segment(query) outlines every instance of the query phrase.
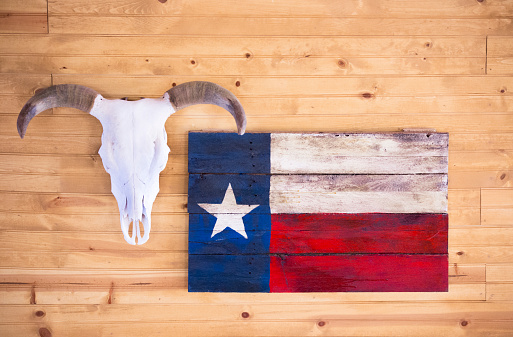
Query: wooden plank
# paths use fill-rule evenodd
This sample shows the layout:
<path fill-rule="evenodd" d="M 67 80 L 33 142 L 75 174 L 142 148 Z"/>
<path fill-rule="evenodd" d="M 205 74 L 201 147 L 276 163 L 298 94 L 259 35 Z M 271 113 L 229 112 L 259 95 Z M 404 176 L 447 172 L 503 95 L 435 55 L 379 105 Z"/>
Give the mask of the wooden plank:
<path fill-rule="evenodd" d="M 473 208 L 480 208 L 481 202 L 481 190 L 477 188 L 472 189 L 449 189 L 448 194 L 448 205 L 450 209 Z"/>
<path fill-rule="evenodd" d="M 508 309 L 505 303 L 495 306 L 488 303 L 427 303 L 421 308 L 415 309 L 414 303 L 353 303 L 333 304 L 333 311 L 320 304 L 306 302 L 305 306 L 306 310 L 295 313 L 294 304 L 279 303 L 274 308 L 280 310 L 278 315 L 273 309 L 273 305 L 266 303 L 257 303 L 248 310 L 253 321 L 264 322 L 271 320 L 283 322 L 301 320 L 311 320 L 313 315 L 320 317 L 330 317 L 330 320 L 348 320 L 372 315 L 374 319 L 382 321 L 395 320 L 402 315 L 409 315 L 414 310 L 416 316 L 430 318 L 426 320 L 452 320 L 457 321 L 465 314 L 467 319 L 480 320 L 507 320 Z M 241 306 L 233 303 L 223 305 L 215 301 L 209 313 L 208 306 L 196 306 L 192 304 L 164 304 L 157 306 L 145 304 L 138 305 L 118 304 L 107 305 L 103 303 L 91 306 L 78 304 L 65 306 L 61 308 L 53 305 L 38 305 L 37 309 L 29 305 L 21 305 L 11 308 L 5 305 L 0 307 L 0 311 L 5 319 L 3 323 L 17 323 L 24 317 L 34 316 L 35 309 L 43 311 L 47 319 L 58 322 L 82 321 L 84 323 L 92 323 L 102 319 L 109 323 L 121 321 L 126 317 L 131 321 L 136 317 L 141 317 L 145 313 L 152 317 L 151 321 L 158 322 L 181 321 L 242 321 L 241 312 Z"/>
<path fill-rule="evenodd" d="M 508 150 L 512 147 L 513 139 L 513 134 L 507 133 L 486 134 L 482 133 L 468 134 L 451 133 L 450 142 L 450 149 L 456 151 L 472 151 L 495 150 Z"/>
<path fill-rule="evenodd" d="M 36 231 L 79 232 L 83 233 L 90 232 L 108 232 L 119 233 L 119 214 L 112 213 L 110 214 L 96 214 L 92 213 L 80 214 L 64 214 L 36 213 L 0 212 L 0 229 L 5 230 Z M 152 233 L 165 232 L 186 232 L 188 229 L 188 215 L 184 213 L 162 213 L 152 212 Z"/>
<path fill-rule="evenodd" d="M 298 255 L 285 255 L 271 256 L 271 265 L 270 292 L 303 292 L 364 291 L 377 292 L 381 291 L 400 292 L 432 291 L 439 292 L 448 291 L 447 270 L 447 255 L 429 255 L 425 254 L 415 255 L 397 255 L 391 254 L 383 255 L 366 254 L 345 256 L 333 255 L 312 256 Z"/>
<path fill-rule="evenodd" d="M 509 208 L 513 206 L 513 189 L 481 189 L 481 207 L 486 208 Z"/>
<path fill-rule="evenodd" d="M 42 36 L 28 34 L 20 36 L 3 33 L 0 37 L 0 55 L 38 55 L 66 57 L 77 56 L 136 56 L 149 58 L 158 56 L 163 57 L 193 58 L 200 57 L 227 57 L 247 59 L 263 57 L 279 60 L 283 58 L 337 57 L 418 58 L 442 58 L 446 57 L 461 58 L 479 58 L 486 57 L 486 38 L 478 36 L 460 36 L 456 37 L 431 35 L 423 37 L 407 36 L 369 36 L 364 39 L 352 36 L 312 37 L 303 36 L 297 37 L 222 37 L 195 37 L 146 35 L 116 36 L 51 34 Z"/>
<path fill-rule="evenodd" d="M 3 0 L 0 4 L 0 13 L 32 13 L 47 14 L 47 0 Z"/>
<path fill-rule="evenodd" d="M 228 1 L 222 6 L 217 6 L 206 0 L 196 0 L 185 3 L 150 3 L 139 0 L 126 0 L 107 3 L 97 0 L 92 1 L 80 0 L 72 3 L 62 0 L 55 0 L 49 2 L 49 10 L 51 14 L 92 14 L 125 15 L 149 15 L 238 16 L 251 17 L 270 16 L 279 17 L 310 16 L 337 17 L 356 17 L 360 16 L 369 17 L 464 17 L 468 18 L 485 17 L 507 17 L 507 13 L 511 11 L 512 7 L 509 1 L 503 0 L 485 4 L 458 0 L 443 1 L 439 0 L 434 1 L 429 5 L 422 2 L 405 3 L 397 0 L 363 1 L 350 0 L 341 4 L 328 1 L 319 1 L 313 2 L 304 0 L 298 1 L 287 0 L 278 2 L 257 4 L 251 1 Z"/>
<path fill-rule="evenodd" d="M 83 251 L 73 252 L 52 252 L 52 254 L 42 254 L 36 251 L 32 251 L 0 252 L 0 268 L 17 268 L 21 266 L 28 268 L 48 268 L 53 269 L 60 268 L 64 270 L 81 269 L 85 266 L 93 266 L 99 273 L 103 270 L 107 269 L 109 270 L 114 268 L 120 270 L 124 269 L 151 270 L 159 270 L 182 269 L 187 268 L 187 252 L 168 252 L 136 251 L 132 250 L 130 251 L 91 251 L 87 252 Z M 119 241 L 127 245 L 120 232 Z"/>
<path fill-rule="evenodd" d="M 499 36 L 491 36 L 487 38 L 487 73 L 499 75 L 499 74 L 506 75 L 513 73 L 513 45 L 511 41 L 511 36 L 507 36 L 503 37 Z"/>
<path fill-rule="evenodd" d="M 449 244 L 453 246 L 468 245 L 472 245 L 476 247 L 491 246 L 507 246 L 511 245 L 513 237 L 513 229 L 510 228 L 482 226 L 467 226 L 469 227 L 451 228 L 450 233 Z"/>
<path fill-rule="evenodd" d="M 497 245 L 483 246 L 463 245 L 453 246 L 449 245 L 449 263 L 478 264 L 484 263 L 499 264 L 501 263 L 508 264 L 513 257 L 513 248 L 511 245 L 495 246 Z"/>
<path fill-rule="evenodd" d="M 408 134 L 404 133 L 388 134 L 273 134 L 271 136 L 271 172 L 281 174 L 308 173 L 333 174 L 392 174 L 447 173 L 448 134 Z"/>
<path fill-rule="evenodd" d="M 180 303 L 200 305 L 206 302 L 243 305 L 254 305 L 258 303 L 269 303 L 269 295 L 256 293 L 244 294 L 188 293 L 185 287 L 156 287 L 156 288 L 141 286 L 119 287 L 115 286 L 93 287 L 70 285 L 61 290 L 59 287 L 35 286 L 31 285 L 5 285 L 0 288 L 1 304 L 30 304 L 35 293 L 36 303 L 40 305 L 98 304 L 107 303 L 110 296 L 111 303 L 120 304 L 171 304 L 175 305 Z M 340 293 L 334 297 L 332 293 L 317 293 L 273 294 L 274 302 L 277 303 L 303 305 L 307 302 L 322 304 L 328 306 L 342 302 L 371 302 L 381 304 L 385 302 L 400 302 L 417 301 L 421 302 L 420 307 L 429 302 L 435 302 L 438 306 L 443 300 L 452 304 L 463 301 L 485 301 L 485 283 L 449 283 L 449 292 L 441 293 L 426 292 L 422 293 Z"/>
<path fill-rule="evenodd" d="M 51 75 L 20 74 L 0 74 L 0 94 L 18 94 L 26 96 L 34 94 L 36 89 L 43 87 L 47 87 L 51 85 Z"/>
<path fill-rule="evenodd" d="M 501 149 L 494 151 L 451 151 L 450 156 L 451 164 L 451 168 L 455 170 L 474 170 L 479 171 L 493 169 L 502 169 L 507 170 L 513 166 L 513 157 L 511 152 Z"/>
<path fill-rule="evenodd" d="M 8 136 L 0 135 L 0 153 L 5 154 L 40 154 L 63 155 L 96 155 L 101 145 L 101 136 L 65 136 L 41 137 L 33 135 L 28 136 L 21 141 L 18 135 Z M 500 152 L 496 150 L 504 150 L 505 154 L 509 154 L 513 148 L 513 133 L 455 133 L 451 132 L 449 142 L 450 153 L 473 151 L 480 151 L 482 155 L 497 157 Z M 173 133 L 171 128 L 168 132 L 168 145 L 171 149 L 170 156 L 188 155 L 188 133 Z M 224 114 L 220 110 L 219 115 Z M 486 164 L 484 160 L 480 164 Z M 210 116 L 214 113 L 210 112 Z"/>
<path fill-rule="evenodd" d="M 482 224 L 485 224 L 489 226 L 510 226 L 513 222 L 513 189 L 482 189 L 481 193 L 482 197 L 481 207 L 481 218 Z"/>
<path fill-rule="evenodd" d="M 0 249 L 4 251 L 44 251 L 48 252 L 57 251 L 83 251 L 87 252 L 92 251 L 143 251 L 147 252 L 152 251 L 162 251 L 183 252 L 187 250 L 187 232 L 175 233 L 161 233 L 152 231 L 150 235 L 152 240 L 143 246 L 132 247 L 124 242 L 121 231 L 119 229 L 119 222 L 113 227 L 108 228 L 105 224 L 103 229 L 111 233 L 99 232 L 92 232 L 85 227 L 84 231 L 74 232 L 59 232 L 55 231 L 37 232 L 5 231 L 0 234 L 0 239 L 7 241 Z"/>
<path fill-rule="evenodd" d="M 0 56 L 0 71 L 7 73 L 23 72 L 37 74 L 55 73 L 62 74 L 79 74 L 88 73 L 118 75 L 172 75 L 178 73 L 185 75 L 213 76 L 217 74 L 239 76 L 273 75 L 284 76 L 300 76 L 306 72 L 312 76 L 328 76 L 378 74 L 393 74 L 397 69 L 401 69 L 402 73 L 413 75 L 429 74 L 460 75 L 474 75 L 485 74 L 485 57 L 473 58 L 436 58 L 418 57 L 396 58 L 374 57 L 370 58 L 352 57 L 341 59 L 337 57 L 279 58 L 281 59 L 259 57 L 247 58 L 241 57 L 231 58 L 185 57 L 181 58 L 157 57 L 124 57 L 89 56 L 79 57 L 12 55 L 14 56 Z"/>
<path fill-rule="evenodd" d="M 486 282 L 503 283 L 511 283 L 513 280 L 513 265 L 509 264 L 487 264 L 486 269 Z"/>
<path fill-rule="evenodd" d="M 134 289 L 138 291 L 148 288 L 185 288 L 187 280 L 187 271 L 178 269 L 170 270 L 104 270 L 100 273 L 93 268 L 89 269 L 66 270 L 58 269 L 21 269 L 12 268 L 1 270 L 0 283 L 1 287 L 0 290 L 4 295 L 9 290 L 14 291 L 37 285 L 37 292 L 46 290 L 73 289 L 78 292 L 97 291 L 100 287 L 101 292 L 114 286 L 117 289 Z M 461 274 L 476 268 L 468 268 L 462 267 Z M 7 304 L 2 299 L 1 304 Z"/>
<path fill-rule="evenodd" d="M 266 322 L 266 331 L 262 333 L 262 322 L 256 322 L 204 322 L 128 323 L 115 323 L 104 325 L 99 331 L 97 323 L 81 324 L 73 322 L 56 322 L 52 324 L 52 336 L 58 337 L 71 335 L 80 337 L 85 336 L 124 336 L 129 334 L 144 335 L 150 337 L 159 336 L 163 330 L 170 334 L 188 337 L 207 336 L 219 336 L 218 331 L 226 331 L 223 335 L 228 337 L 246 334 L 253 336 L 282 336 L 287 337 L 302 336 L 308 332 L 321 330 L 315 319 L 310 321 L 288 322 Z M 460 326 L 461 321 L 425 321 L 421 319 L 406 321 L 401 320 L 372 322 L 367 320 L 352 319 L 352 320 L 329 321 L 329 331 L 325 336 L 359 336 L 363 335 L 368 336 L 437 336 L 466 336 L 473 337 L 491 334 L 496 337 L 509 337 L 513 328 L 510 321 L 477 320 L 467 329 Z M 8 335 L 39 336 L 39 332 L 41 323 L 28 323 L 24 325 L 6 324 L 1 327 Z"/>
<path fill-rule="evenodd" d="M 0 196 L 0 212 L 35 213 L 68 214 L 86 214 L 90 213 L 103 214 L 118 214 L 118 208 L 115 198 L 111 194 L 103 195 L 72 194 L 64 193 L 60 194 L 44 193 L 37 194 L 27 193 L 3 192 Z M 153 213 L 168 212 L 181 213 L 186 211 L 186 195 L 162 195 L 161 193 L 154 204 Z"/>
<path fill-rule="evenodd" d="M 272 216 L 272 223 L 270 249 L 271 254 L 345 254 L 349 253 L 398 254 L 443 254 L 447 252 L 448 223 L 446 214 L 390 214 L 369 213 L 365 214 L 276 214 Z"/>
<path fill-rule="evenodd" d="M 487 283 L 487 289 L 486 287 L 487 295 L 487 301 L 496 302 L 505 301 L 510 303 L 513 299 L 513 283 Z"/>
<path fill-rule="evenodd" d="M 408 96 L 395 97 L 387 96 L 377 96 L 363 97 L 363 91 L 360 95 L 344 97 L 337 96 L 323 97 L 262 97 L 238 96 L 248 115 L 268 116 L 299 115 L 305 116 L 346 115 L 361 116 L 367 114 L 380 115 L 404 113 L 409 114 L 445 114 L 449 113 L 456 115 L 463 113 L 490 114 L 512 112 L 513 97 L 477 96 L 420 97 Z M 30 96 L 0 95 L 5 103 L 0 109 L 0 113 L 17 115 Z M 195 106 L 183 111 L 179 111 L 174 117 L 183 115 L 208 117 L 223 116 L 227 113 L 223 110 L 214 108 L 210 106 Z M 485 145 L 488 138 L 491 142 L 490 146 L 499 139 L 508 135 L 494 134 L 487 134 L 477 130 L 473 137 L 483 137 L 480 142 L 470 143 L 474 146 Z M 84 113 L 78 110 L 62 108 L 52 110 L 55 115 L 84 115 Z M 124 92 L 120 91 L 118 97 L 122 97 Z M 508 142 L 504 141 L 503 146 L 507 146 Z M 216 78 L 210 80 L 216 82 Z M 265 110 L 265 115 L 261 112 Z"/>
<path fill-rule="evenodd" d="M 40 154 L 28 155 L 14 154 L 0 154 L 0 174 L 29 174 L 52 175 L 86 175 L 101 176 L 106 174 L 101 159 L 99 155 L 44 155 Z M 184 155 L 169 155 L 167 168 L 160 174 L 164 175 L 181 174 L 186 173 L 187 169 L 187 157 Z"/>
<path fill-rule="evenodd" d="M 55 175 L 37 175 L 0 174 L 0 190 L 9 190 L 18 192 L 39 193 L 67 193 L 104 194 L 110 195 L 111 191 L 111 180 L 107 173 L 103 172 L 95 176 L 91 175 L 79 174 L 59 176 Z M 181 175 L 169 175 L 160 177 L 160 192 L 159 197 L 163 194 L 185 194 L 187 190 L 187 176 L 183 174 Z"/>
<path fill-rule="evenodd" d="M 114 35 L 137 34 L 155 34 L 203 36 L 304 36 L 371 35 L 375 36 L 398 35 L 420 36 L 439 35 L 453 36 L 486 35 L 511 35 L 511 21 L 506 18 L 483 18 L 471 19 L 449 18 L 445 19 L 435 18 L 406 18 L 400 19 L 387 17 L 383 18 L 347 18 L 343 20 L 338 18 L 326 17 L 215 17 L 201 16 L 197 17 L 179 16 L 81 16 L 79 21 L 76 15 L 62 14 L 64 15 L 49 15 L 49 31 L 54 34 L 103 34 Z"/>
<path fill-rule="evenodd" d="M 48 31 L 48 23 L 46 14 L 12 14 L 8 13 L 6 14 L 0 13 L 0 33 L 33 33 L 46 34 Z"/>
<path fill-rule="evenodd" d="M 495 76 L 414 76 L 398 77 L 394 76 L 370 77 L 349 76 L 337 77 L 292 77 L 288 78 L 276 77 L 252 77 L 226 76 L 212 77 L 200 76 L 192 78 L 188 76 L 133 76 L 129 77 L 118 75 L 101 76 L 67 75 L 54 75 L 54 84 L 73 83 L 88 86 L 98 91 L 106 97 L 114 96 L 118 98 L 127 96 L 144 97 L 159 97 L 175 83 L 179 84 L 190 80 L 207 80 L 214 81 L 231 91 L 238 96 L 277 97 L 354 96 L 362 98 L 362 93 L 370 93 L 369 101 L 374 96 L 431 96 L 456 96 L 465 95 L 508 96 L 500 91 L 502 87 L 513 87 L 513 80 L 509 77 Z"/>
<path fill-rule="evenodd" d="M 335 134 L 325 134 L 321 133 L 315 134 L 276 133 L 271 135 L 271 151 L 279 156 L 286 155 L 286 151 L 294 152 L 294 155 L 303 157 L 308 155 L 311 152 L 321 152 L 319 156 L 333 157 L 333 156 L 356 157 L 418 157 L 447 156 L 448 152 L 448 147 L 449 135 L 442 133 L 408 133 L 346 134 L 341 133 Z M 311 160 L 309 157 L 304 159 Z"/>
<path fill-rule="evenodd" d="M 513 131 L 513 119 L 511 113 L 484 114 L 478 115 L 472 113 L 450 114 L 401 114 L 390 116 L 378 114 L 365 114 L 357 117 L 351 115 L 303 116 L 292 115 L 272 116 L 261 116 L 253 115 L 248 117 L 248 132 L 281 132 L 286 126 L 289 132 L 331 132 L 338 133 L 342 130 L 349 133 L 360 132 L 396 132 L 413 125 L 426 125 L 436 128 L 440 131 L 471 132 L 488 132 L 495 129 L 500 134 L 508 134 Z M 79 137 L 94 137 L 100 138 L 102 131 L 101 124 L 96 119 L 84 114 L 67 115 L 63 116 L 59 115 L 52 116 L 49 111 L 39 115 L 31 121 L 27 131 L 26 139 L 33 137 L 71 137 L 75 135 Z M 187 133 L 191 131 L 214 132 L 236 132 L 234 120 L 227 112 L 219 110 L 219 116 L 213 115 L 207 118 L 193 116 L 196 108 L 192 107 L 185 112 L 179 112 L 166 121 L 167 130 L 169 135 L 181 135 L 185 138 Z M 17 116 L 0 114 L 0 122 L 4 125 L 13 127 L 5 127 L 0 130 L 2 136 L 19 137 L 15 128 Z M 25 140 L 18 140 L 21 146 Z M 208 109 L 215 109 L 209 105 Z"/>
<path fill-rule="evenodd" d="M 271 188 L 269 198 L 271 209 L 276 213 L 375 213 L 447 213 L 447 193 L 444 176 L 433 176 L 432 185 L 416 184 L 416 182 L 429 182 L 425 175 L 408 175 L 404 176 L 394 175 L 363 175 L 347 176 L 319 175 L 315 176 L 297 175 L 272 175 L 271 180 Z"/>

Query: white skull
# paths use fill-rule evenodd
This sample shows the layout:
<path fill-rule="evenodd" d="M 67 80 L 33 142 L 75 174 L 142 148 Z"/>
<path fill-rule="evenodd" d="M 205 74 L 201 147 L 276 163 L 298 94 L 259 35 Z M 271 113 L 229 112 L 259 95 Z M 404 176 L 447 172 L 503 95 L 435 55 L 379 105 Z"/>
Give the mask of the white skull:
<path fill-rule="evenodd" d="M 105 170 L 111 175 L 111 190 L 117 201 L 119 207 L 121 227 L 125 240 L 131 244 L 143 244 L 150 238 L 152 206 L 159 191 L 159 174 L 166 166 L 170 150 L 167 144 L 167 134 L 164 126 L 168 117 L 175 112 L 192 104 L 216 104 L 226 109 L 235 117 L 240 134 L 244 133 L 246 121 L 244 111 L 233 94 L 211 82 L 188 82 L 171 89 L 158 99 L 143 99 L 136 101 L 106 99 L 92 89 L 76 85 L 66 85 L 54 86 L 39 92 L 26 103 L 18 118 L 18 131 L 22 139 L 30 120 L 39 113 L 52 107 L 73 107 L 88 112 L 99 120 L 103 126 L 102 143 L 99 151 Z M 140 222 L 143 226 L 143 236 L 141 233 Z"/>

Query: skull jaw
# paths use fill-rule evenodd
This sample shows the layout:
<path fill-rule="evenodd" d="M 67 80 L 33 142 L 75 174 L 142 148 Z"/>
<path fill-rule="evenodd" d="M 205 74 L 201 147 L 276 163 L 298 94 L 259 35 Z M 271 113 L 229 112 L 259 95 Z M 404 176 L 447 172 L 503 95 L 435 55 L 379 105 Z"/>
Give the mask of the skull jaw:
<path fill-rule="evenodd" d="M 141 236 L 140 224 L 138 219 L 133 219 L 128 217 L 128 215 L 121 213 L 120 218 L 121 228 L 126 242 L 132 245 L 142 245 L 148 241 L 151 227 L 151 218 L 143 213 L 142 218 L 140 221 L 142 223 L 144 230 L 144 234 Z M 130 236 L 129 230 L 132 222 L 132 235 Z"/>

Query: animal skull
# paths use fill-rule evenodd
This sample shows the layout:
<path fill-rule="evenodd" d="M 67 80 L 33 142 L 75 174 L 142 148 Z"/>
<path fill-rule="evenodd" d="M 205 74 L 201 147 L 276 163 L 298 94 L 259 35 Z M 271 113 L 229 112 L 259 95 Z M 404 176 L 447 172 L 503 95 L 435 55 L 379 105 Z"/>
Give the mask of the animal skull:
<path fill-rule="evenodd" d="M 159 190 L 159 174 L 166 166 L 170 149 L 167 144 L 167 135 L 164 125 L 169 116 L 179 110 L 194 104 L 213 104 L 222 107 L 231 113 L 235 119 L 239 134 L 244 134 L 246 123 L 245 113 L 238 99 L 229 91 L 214 83 L 194 81 L 173 87 L 158 99 L 143 99 L 136 101 L 106 99 L 94 90 L 80 85 L 66 84 L 53 86 L 37 92 L 25 105 L 18 116 L 17 125 L 19 136 L 23 138 L 30 120 L 41 112 L 54 107 L 67 107 L 76 108 L 89 113 L 98 119 L 103 126 L 102 143 L 99 151 L 105 170 L 111 175 L 111 190 L 117 201 L 120 213 L 121 228 L 125 239 L 129 244 L 143 244 L 148 240 L 151 227 L 151 209 Z M 141 237 L 140 221 L 144 229 L 144 235 Z M 128 232 L 132 223 L 132 235 Z"/>

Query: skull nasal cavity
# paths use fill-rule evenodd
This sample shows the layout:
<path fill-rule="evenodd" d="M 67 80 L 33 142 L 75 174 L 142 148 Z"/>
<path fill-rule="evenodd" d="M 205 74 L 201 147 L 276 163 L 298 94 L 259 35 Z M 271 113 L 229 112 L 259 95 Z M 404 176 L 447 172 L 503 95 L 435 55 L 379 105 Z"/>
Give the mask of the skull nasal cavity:
<path fill-rule="evenodd" d="M 142 222 L 140 221 L 132 221 L 129 226 L 128 233 L 130 237 L 135 238 L 136 242 L 138 241 L 138 236 L 136 235 L 137 231 L 137 228 L 139 228 L 141 239 L 144 235 L 144 226 Z"/>

